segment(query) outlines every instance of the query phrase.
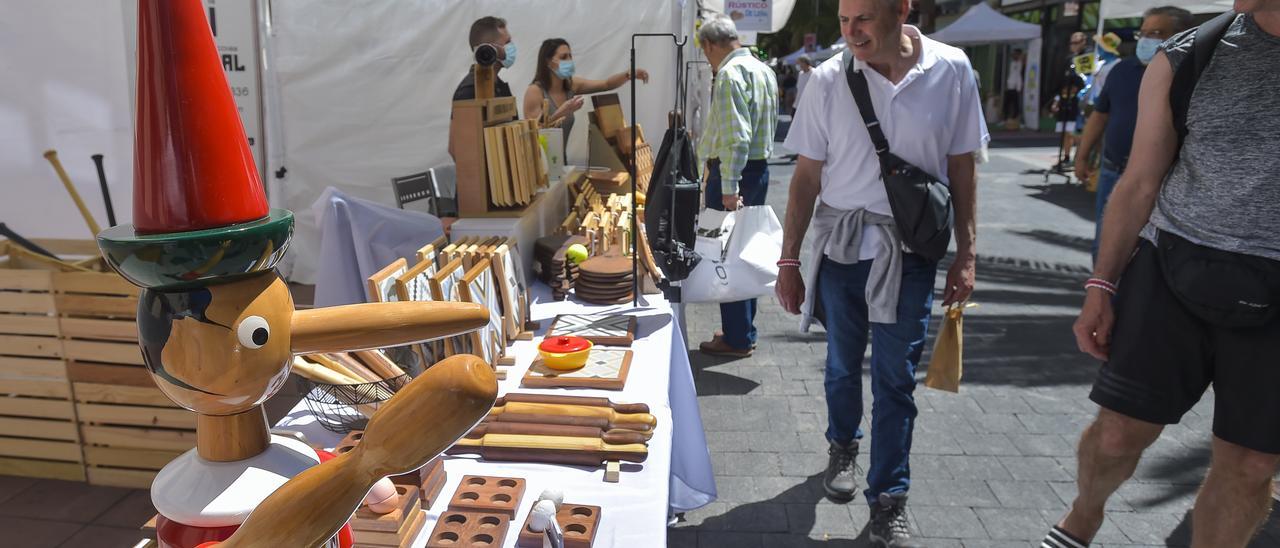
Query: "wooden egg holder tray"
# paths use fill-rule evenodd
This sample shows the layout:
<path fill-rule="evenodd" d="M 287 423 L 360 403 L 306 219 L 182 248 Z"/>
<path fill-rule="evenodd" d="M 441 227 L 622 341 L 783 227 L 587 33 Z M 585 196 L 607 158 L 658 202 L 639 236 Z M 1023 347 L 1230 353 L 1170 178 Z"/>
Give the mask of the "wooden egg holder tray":
<path fill-rule="evenodd" d="M 399 507 L 387 514 L 378 514 L 365 507 L 359 508 L 349 522 L 353 529 L 356 546 L 385 547 L 394 547 L 409 546 L 418 535 L 426 521 L 417 487 L 397 485 L 397 490 L 401 498 Z"/>
<path fill-rule="evenodd" d="M 517 478 L 467 475 L 463 477 L 446 510 L 440 517 L 428 540 L 427 548 L 440 548 L 460 546 L 477 547 L 502 546 L 508 532 L 510 522 L 515 516 L 525 489 L 525 479 Z"/>
<path fill-rule="evenodd" d="M 599 524 L 601 513 L 601 508 L 597 506 L 563 503 L 557 513 L 556 519 L 564 533 L 564 548 L 590 548 L 593 544 Z M 520 530 L 516 546 L 520 548 L 542 548 L 543 534 L 531 530 L 532 511 Z"/>

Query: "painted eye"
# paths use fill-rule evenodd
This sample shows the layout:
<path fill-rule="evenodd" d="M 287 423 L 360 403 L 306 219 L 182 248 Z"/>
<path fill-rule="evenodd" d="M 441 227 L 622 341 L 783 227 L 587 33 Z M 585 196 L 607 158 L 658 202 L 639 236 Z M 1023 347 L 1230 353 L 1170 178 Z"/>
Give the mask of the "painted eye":
<path fill-rule="evenodd" d="M 245 347 L 252 349 L 259 349 L 267 343 L 270 334 L 269 327 L 265 319 L 259 316 L 250 316 L 242 321 L 238 328 L 237 333 L 240 344 Z"/>

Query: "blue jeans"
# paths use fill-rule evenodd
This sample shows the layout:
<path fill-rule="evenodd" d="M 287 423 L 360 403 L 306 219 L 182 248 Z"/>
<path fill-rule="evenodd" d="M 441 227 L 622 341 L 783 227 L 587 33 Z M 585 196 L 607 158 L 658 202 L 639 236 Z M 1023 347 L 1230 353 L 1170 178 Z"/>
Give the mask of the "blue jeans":
<path fill-rule="evenodd" d="M 1092 249 L 1093 258 L 1096 261 L 1102 230 L 1105 208 L 1111 194 L 1122 172 L 1115 169 L 1114 165 L 1103 158 L 1097 178 L 1096 195 L 1096 218 L 1095 237 Z"/>
<path fill-rule="evenodd" d="M 757 333 L 754 323 L 757 307 L 756 298 L 743 301 L 721 303 L 722 327 L 725 342 L 730 346 L 739 350 L 751 349 L 756 341 Z M 767 160 L 749 160 L 742 171 L 739 183 L 739 192 L 745 206 L 757 206 L 765 204 L 769 177 Z M 718 158 L 708 161 L 708 177 L 705 192 L 706 208 L 724 211 Z"/>
<path fill-rule="evenodd" d="M 824 384 L 828 409 L 827 440 L 844 445 L 864 436 L 860 424 L 863 416 L 862 363 L 868 342 L 868 330 L 872 347 L 870 373 L 873 402 L 871 421 L 872 444 L 865 497 L 873 505 L 880 493 L 906 493 L 910 485 L 909 457 L 917 408 L 913 396 L 916 383 L 914 375 L 923 351 L 931 309 L 937 264 L 914 254 L 904 254 L 903 276 L 897 308 L 897 324 L 869 323 L 865 290 L 872 261 L 866 260 L 848 266 L 823 257 L 820 269 L 817 292 L 825 313 L 828 347 Z"/>

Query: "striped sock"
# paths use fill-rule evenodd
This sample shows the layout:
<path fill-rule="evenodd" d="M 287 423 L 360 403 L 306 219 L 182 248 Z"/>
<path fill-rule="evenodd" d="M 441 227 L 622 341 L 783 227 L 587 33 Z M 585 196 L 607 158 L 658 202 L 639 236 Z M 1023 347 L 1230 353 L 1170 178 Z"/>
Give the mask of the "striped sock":
<path fill-rule="evenodd" d="M 1054 526 L 1042 542 L 1041 548 L 1088 548 L 1088 543 L 1080 540 L 1059 527 Z"/>

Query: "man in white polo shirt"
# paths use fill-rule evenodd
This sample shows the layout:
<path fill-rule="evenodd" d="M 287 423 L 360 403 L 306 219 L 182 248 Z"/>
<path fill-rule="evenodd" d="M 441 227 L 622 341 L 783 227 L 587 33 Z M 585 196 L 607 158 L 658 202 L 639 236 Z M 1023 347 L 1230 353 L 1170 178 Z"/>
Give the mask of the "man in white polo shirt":
<path fill-rule="evenodd" d="M 863 433 L 859 426 L 863 413 L 861 367 L 870 329 L 872 346 L 870 376 L 875 400 L 871 422 L 873 443 L 864 496 L 871 506 L 870 536 L 874 544 L 889 547 L 918 546 L 910 541 L 905 505 L 910 482 L 909 458 L 916 407 L 913 397 L 916 367 L 922 354 L 932 303 L 937 263 L 905 250 L 895 227 L 876 151 L 850 88 L 847 70 L 861 70 L 867 82 L 871 103 L 892 153 L 949 185 L 954 206 L 956 253 L 943 293 L 944 304 L 966 301 L 973 288 L 975 275 L 975 152 L 989 139 L 970 62 L 961 50 L 932 40 L 905 23 L 910 0 L 840 0 L 839 17 L 848 52 L 822 64 L 811 77 L 785 145 L 800 155 L 790 189 L 777 294 L 786 311 L 803 315 L 802 330 L 816 317 L 826 325 L 828 344 L 825 379 L 830 460 L 823 484 L 829 499 L 846 502 L 854 498 L 857 484 L 853 465 Z M 804 265 L 805 281 L 798 258 L 806 232 L 812 232 L 814 264 Z"/>

